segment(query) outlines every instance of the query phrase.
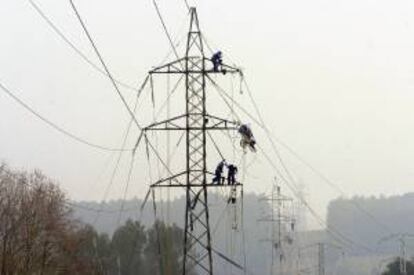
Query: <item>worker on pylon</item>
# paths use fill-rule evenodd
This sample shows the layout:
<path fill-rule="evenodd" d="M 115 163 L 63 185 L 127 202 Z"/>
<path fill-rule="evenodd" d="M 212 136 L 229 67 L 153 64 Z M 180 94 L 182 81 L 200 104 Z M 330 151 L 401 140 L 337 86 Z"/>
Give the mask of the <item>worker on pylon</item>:
<path fill-rule="evenodd" d="M 228 185 L 234 185 L 236 183 L 235 176 L 237 173 L 238 172 L 238 168 L 234 165 L 233 164 L 229 164 L 228 166 L 227 164 L 228 171 L 227 182 L 228 180 Z"/>
<path fill-rule="evenodd" d="M 256 152 L 256 148 L 255 147 L 256 141 L 250 128 L 247 124 L 244 124 L 239 127 L 238 131 L 241 135 L 242 138 L 240 142 L 241 147 L 244 149 L 247 147 L 245 146 L 249 146 L 250 150 L 254 152 Z"/>
<path fill-rule="evenodd" d="M 222 175 L 225 164 L 226 166 L 226 161 L 223 159 L 217 166 L 215 172 L 215 177 L 213 179 L 213 183 L 222 184 L 224 183 L 224 177 Z"/>
<path fill-rule="evenodd" d="M 222 53 L 223 52 L 219 51 L 215 53 L 214 53 L 212 57 L 211 56 L 211 61 L 213 64 L 213 71 L 215 72 L 219 72 L 222 65 Z"/>

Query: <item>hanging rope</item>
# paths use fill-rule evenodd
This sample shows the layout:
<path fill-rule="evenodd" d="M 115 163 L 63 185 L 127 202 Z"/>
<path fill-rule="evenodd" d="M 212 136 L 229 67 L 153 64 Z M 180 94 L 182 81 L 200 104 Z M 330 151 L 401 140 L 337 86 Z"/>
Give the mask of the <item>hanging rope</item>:
<path fill-rule="evenodd" d="M 164 273 L 162 251 L 161 243 L 160 238 L 159 221 L 157 218 L 157 210 L 155 198 L 155 193 L 154 189 L 150 189 L 152 190 L 152 200 L 154 219 L 154 226 L 156 231 L 157 247 L 157 248 L 159 263 L 160 274 L 163 275 Z"/>
<path fill-rule="evenodd" d="M 117 228 L 119 228 L 122 216 L 124 209 L 126 198 L 127 195 L 132 173 L 135 161 L 135 159 L 133 155 L 132 154 L 129 168 L 126 182 L 122 200 L 121 202 L 121 206 L 118 217 L 117 224 Z"/>

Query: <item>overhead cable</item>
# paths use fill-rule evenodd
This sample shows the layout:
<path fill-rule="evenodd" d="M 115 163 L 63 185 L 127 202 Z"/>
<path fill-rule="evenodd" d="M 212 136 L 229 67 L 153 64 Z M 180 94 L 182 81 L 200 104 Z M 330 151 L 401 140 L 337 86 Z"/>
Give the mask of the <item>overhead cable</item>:
<path fill-rule="evenodd" d="M 291 153 L 300 161 L 304 164 L 320 178 L 332 188 L 336 191 L 341 195 L 345 197 L 346 195 L 344 191 L 337 185 L 328 178 L 321 172 L 314 167 L 308 162 L 305 160 L 289 146 L 284 143 L 280 142 L 280 139 L 276 139 L 278 142 L 280 144 L 287 149 Z M 272 134 L 266 126 L 260 111 L 250 89 L 249 85 L 245 79 L 242 79 L 245 85 L 252 103 L 261 122 L 263 127 L 262 128 L 266 133 L 269 140 L 277 156 L 281 162 L 286 172 L 292 180 L 290 173 L 287 169 L 282 160 L 281 157 L 276 148 L 276 146 L 271 136 Z M 387 225 L 380 221 L 373 215 L 368 211 L 362 207 L 359 203 L 353 201 L 352 204 L 360 211 L 370 218 L 374 223 L 378 225 L 383 229 L 388 232 L 392 232 L 390 228 Z"/>
<path fill-rule="evenodd" d="M 139 130 L 143 130 L 139 123 L 137 119 L 126 101 L 119 88 L 116 82 L 108 68 L 94 41 L 76 7 L 73 1 L 74 0 L 70 0 L 70 3 L 72 8 L 76 15 L 76 16 L 93 48 L 101 63 L 113 86 L 120 98 L 128 112 L 131 117 L 136 125 L 139 129 Z"/>
<path fill-rule="evenodd" d="M 343 234 L 337 230 L 332 228 L 332 227 L 327 225 L 319 215 L 311 207 L 297 192 L 294 185 L 293 185 L 285 178 L 283 176 L 277 167 L 266 153 L 265 151 L 261 150 L 263 154 L 272 167 L 276 170 L 281 178 L 286 184 L 292 192 L 308 209 L 311 214 L 317 219 L 321 226 L 325 226 L 328 232 L 331 232 L 331 234 L 335 234 L 343 240 L 342 243 L 345 242 L 352 245 L 360 247 L 365 250 L 371 250 L 366 246 L 360 245 L 353 241 Z M 250 113 L 237 102 L 226 93 L 212 78 L 208 77 L 210 81 L 215 87 L 220 94 L 226 97 L 230 100 L 262 129 L 264 129 L 267 127 L 263 123 L 250 114 Z M 236 117 L 238 115 L 235 113 Z"/>
<path fill-rule="evenodd" d="M 179 59 L 180 58 L 177 51 L 172 38 L 167 28 L 164 20 L 161 13 L 157 3 L 156 0 L 152 0 L 152 2 L 154 6 L 161 23 L 164 31 L 167 37 L 171 47 L 177 59 Z M 188 4 L 187 5 L 188 7 Z"/>
<path fill-rule="evenodd" d="M 358 243 L 346 236 L 337 229 L 330 226 L 325 222 L 309 204 L 297 191 L 293 185 L 285 178 L 279 172 L 279 176 L 281 179 L 291 191 L 298 200 L 308 209 L 311 214 L 317 221 L 320 225 L 326 227 L 327 232 L 332 234 L 331 236 L 335 237 L 335 235 L 341 239 L 337 240 L 344 244 L 344 242 L 356 247 L 359 247 L 367 251 L 372 252 L 372 249 L 360 243 Z M 273 168 L 277 170 L 277 167 L 272 160 L 264 150 L 260 150 L 265 157 L 268 162 Z"/>
<path fill-rule="evenodd" d="M 270 132 L 264 123 L 252 115 L 236 101 L 229 96 L 213 79 L 209 78 L 209 79 L 221 94 L 227 98 L 234 103 L 236 107 L 237 107 L 253 121 L 257 125 L 261 128 L 269 135 L 271 135 L 271 139 L 270 137 L 272 147 L 276 146 L 275 145 L 272 138 L 282 146 L 284 147 L 317 175 L 326 183 L 329 185 L 343 196 L 346 194 L 335 184 L 309 163 L 306 161 L 297 153 L 290 147 Z M 374 216 L 370 212 L 366 210 L 360 205 L 356 202 L 350 202 L 358 209 L 362 212 L 366 214 L 370 219 L 382 228 L 388 232 L 391 232 L 391 230 L 388 226 L 381 222 Z M 288 171 L 284 164 L 284 170 Z M 246 88 L 249 90 L 248 85 Z"/>
<path fill-rule="evenodd" d="M 32 0 L 28 0 L 31 6 L 42 18 L 52 29 L 76 54 L 98 72 L 102 74 L 107 77 L 109 77 L 109 75 L 96 64 L 72 42 L 70 40 L 53 22 L 40 7 L 40 6 Z M 123 87 L 133 91 L 138 92 L 137 88 L 120 80 L 114 78 L 114 81 Z"/>
<path fill-rule="evenodd" d="M 9 89 L 0 82 L 0 87 L 2 91 L 10 97 L 16 102 L 32 114 L 51 127 L 57 131 L 74 140 L 85 145 L 98 149 L 106 151 L 131 151 L 132 149 L 113 148 L 93 143 L 87 140 L 72 133 L 55 123 L 45 117 L 35 110 L 30 106 L 18 97 Z"/>

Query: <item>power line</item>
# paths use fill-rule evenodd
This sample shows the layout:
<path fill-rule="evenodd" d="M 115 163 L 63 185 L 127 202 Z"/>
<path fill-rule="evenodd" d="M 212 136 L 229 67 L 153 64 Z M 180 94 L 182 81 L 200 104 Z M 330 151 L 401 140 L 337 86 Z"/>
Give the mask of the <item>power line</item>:
<path fill-rule="evenodd" d="M 128 171 L 127 180 L 125 186 L 124 192 L 121 204 L 121 208 L 120 208 L 117 222 L 117 226 L 119 227 L 123 211 L 124 211 L 125 202 L 129 186 L 131 179 L 133 167 L 134 167 L 135 161 L 134 155 L 131 156 L 130 166 Z"/>
<path fill-rule="evenodd" d="M 312 209 L 308 202 L 297 193 L 294 186 L 285 178 L 278 168 L 264 150 L 261 150 L 266 159 L 279 175 L 289 188 L 296 197 L 307 207 L 309 211 L 315 218 L 321 226 L 325 226 L 328 233 L 335 234 L 342 239 L 341 243 L 346 242 L 355 246 L 359 246 L 365 250 L 370 251 L 372 250 L 366 246 L 358 244 L 353 241 L 337 230 L 332 228 L 332 226 L 328 226 L 324 220 L 318 215 L 316 211 Z M 229 99 L 241 110 L 259 126 L 263 129 L 266 129 L 266 126 L 260 121 L 253 116 L 244 108 L 237 102 L 228 95 L 213 79 L 209 77 L 210 82 L 213 84 L 219 93 L 223 95 Z M 237 117 L 239 116 L 234 112 Z"/>
<path fill-rule="evenodd" d="M 184 0 L 184 3 L 188 11 L 190 11 L 191 8 L 188 2 L 188 0 Z"/>
<path fill-rule="evenodd" d="M 345 197 L 346 195 L 344 191 L 337 185 L 321 172 L 318 170 L 312 165 L 304 159 L 289 146 L 278 138 L 273 135 L 272 135 L 278 143 L 284 147 L 300 161 L 326 183 L 330 186 L 340 194 Z M 354 201 L 349 201 L 361 212 L 362 212 L 383 229 L 388 232 L 392 232 L 392 231 L 389 226 L 385 224 L 380 221 L 372 214 L 361 206 L 358 202 Z"/>
<path fill-rule="evenodd" d="M 0 82 L 0 87 L 2 91 L 10 97 L 16 102 L 32 114 L 51 127 L 57 131 L 74 140 L 85 145 L 98 149 L 106 151 L 131 151 L 132 149 L 113 148 L 101 145 L 96 144 L 89 141 L 72 133 L 55 123 L 45 117 L 35 110 L 30 106 L 18 97 L 9 89 Z"/>
<path fill-rule="evenodd" d="M 279 172 L 279 176 L 282 180 L 287 186 L 298 200 L 300 200 L 314 217 L 320 225 L 326 227 L 327 232 L 338 241 L 344 244 L 344 242 L 354 246 L 359 247 L 367 251 L 373 251 L 370 248 L 362 244 L 354 242 L 353 240 L 346 236 L 338 230 L 327 224 L 317 213 L 303 197 L 296 191 L 294 186 Z M 264 150 L 261 150 L 262 153 L 271 166 L 277 171 L 278 171 L 277 167 L 271 159 Z M 338 236 L 342 240 L 338 240 L 334 235 Z"/>
<path fill-rule="evenodd" d="M 213 80 L 209 78 L 210 81 L 217 87 L 218 91 L 230 100 L 244 113 L 255 123 L 261 128 L 262 128 L 269 137 L 268 137 L 274 150 L 276 150 L 272 137 L 274 138 L 274 140 L 284 147 L 299 160 L 315 173 L 319 177 L 326 183 L 343 196 L 346 194 L 341 190 L 342 189 L 330 180 L 323 174 L 305 160 L 289 146 L 274 135 L 270 132 L 264 123 L 263 119 L 257 119 L 253 116 L 244 108 L 233 99 Z M 380 221 L 368 211 L 363 208 L 359 203 L 352 201 L 351 202 L 358 210 L 362 212 L 366 215 L 375 223 L 388 232 L 391 232 L 391 229 L 386 225 Z M 290 174 L 279 155 L 278 153 L 277 155 L 283 166 L 285 171 Z M 255 102 L 251 102 L 256 106 L 256 110 L 259 111 Z M 246 85 L 249 93 L 251 94 L 249 87 Z M 251 100 L 254 101 L 253 97 L 251 95 Z M 288 177 L 291 178 L 291 176 Z"/>
<path fill-rule="evenodd" d="M 270 135 L 270 130 L 267 128 L 262 115 L 254 98 L 249 86 L 248 86 L 247 82 L 244 77 L 242 79 L 245 84 L 250 100 L 251 100 L 257 115 L 259 119 L 263 126 L 263 130 L 264 130 L 268 139 L 271 144 L 273 150 L 281 164 L 284 170 L 291 181 L 293 183 L 294 183 L 294 179 L 292 175 L 285 164 L 278 150 L 277 149 L 275 144 L 273 140 Z"/>
<path fill-rule="evenodd" d="M 160 11 L 157 3 L 156 0 L 152 0 L 152 2 L 154 6 L 161 23 L 164 31 L 167 37 L 171 47 L 178 60 L 179 58 L 179 56 L 173 41 L 171 35 L 170 35 L 165 23 L 165 22 Z M 187 1 L 186 3 L 189 8 Z"/>
<path fill-rule="evenodd" d="M 137 119 L 126 101 L 119 88 L 116 82 L 108 68 L 105 62 L 89 32 L 74 3 L 73 0 L 70 0 L 70 3 L 74 12 L 75 12 L 76 16 L 93 48 L 101 63 L 104 68 L 107 75 L 120 98 L 131 117 L 139 129 L 139 130 L 143 130 L 139 123 Z"/>
<path fill-rule="evenodd" d="M 37 4 L 32 0 L 28 0 L 31 6 L 42 18 L 51 28 L 69 47 L 82 59 L 94 69 L 98 72 L 107 77 L 109 77 L 109 75 L 96 64 L 72 42 L 69 39 L 53 22 L 47 15 L 40 7 L 38 4 Z M 118 84 L 130 90 L 138 92 L 138 89 L 135 87 L 117 79 L 114 79 Z"/>
<path fill-rule="evenodd" d="M 113 184 L 116 174 L 118 170 L 119 166 L 123 154 L 122 150 L 118 155 L 115 165 L 115 166 L 112 172 L 111 177 L 105 189 L 104 195 L 102 200 L 101 201 L 101 205 L 100 209 L 102 210 L 103 208 L 103 204 L 106 200 L 109 193 L 110 189 Z M 132 125 L 133 120 L 130 118 L 125 134 L 123 138 L 121 148 L 124 148 L 126 144 Z M 138 101 L 139 97 L 137 96 L 134 106 L 134 111 L 133 109 L 134 113 L 138 107 Z M 98 220 L 101 212 L 97 212 L 97 214 L 93 222 L 95 224 Z M 140 138 L 135 146 L 134 151 L 135 152 L 136 151 L 139 144 Z M 132 162 L 131 164 L 129 173 L 129 176 L 132 171 Z M 148 78 L 148 76 L 144 82 L 145 84 Z M 133 152 L 132 157 L 133 158 L 134 158 L 134 154 Z M 120 210 L 120 212 L 123 207 L 123 204 Z"/>

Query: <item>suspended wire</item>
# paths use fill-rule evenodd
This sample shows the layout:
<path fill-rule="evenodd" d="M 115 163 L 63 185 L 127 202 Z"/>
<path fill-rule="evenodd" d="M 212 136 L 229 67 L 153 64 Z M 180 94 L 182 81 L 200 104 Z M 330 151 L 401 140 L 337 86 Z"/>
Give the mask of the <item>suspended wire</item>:
<path fill-rule="evenodd" d="M 338 236 L 342 239 L 341 243 L 346 242 L 349 244 L 363 248 L 365 250 L 371 251 L 370 248 L 363 245 L 359 245 L 354 242 L 350 239 L 335 229 L 332 229 L 332 226 L 328 226 L 324 221 L 310 206 L 296 191 L 295 186 L 290 183 L 287 179 L 285 179 L 283 175 L 277 167 L 266 153 L 265 151 L 261 150 L 266 159 L 277 172 L 281 178 L 286 184 L 295 196 L 307 207 L 309 211 L 315 218 L 321 226 L 326 227 L 328 232 L 334 235 L 336 234 Z M 209 77 L 208 78 L 219 92 L 219 94 L 223 95 L 230 100 L 234 101 L 234 104 L 248 116 L 258 125 L 262 128 L 266 128 L 260 121 L 255 118 L 245 109 L 236 101 L 229 96 L 227 94 L 214 80 Z M 230 104 L 227 105 L 230 107 Z"/>
<path fill-rule="evenodd" d="M 153 121 L 154 124 L 156 122 L 156 118 L 157 120 L 166 106 L 168 109 L 168 106 L 169 102 L 172 96 L 177 90 L 177 87 L 178 89 L 180 83 L 184 78 L 183 74 L 178 80 L 171 91 L 168 95 L 166 100 L 164 101 L 155 115 L 155 119 Z M 170 117 L 166 118 L 169 119 L 169 118 Z"/>
<path fill-rule="evenodd" d="M 241 197 L 241 217 L 242 235 L 242 250 L 243 254 L 244 270 L 244 275 L 247 275 L 248 266 L 247 262 L 246 245 L 245 228 L 244 209 L 244 203 L 243 192 L 243 188 L 242 186 Z"/>
<path fill-rule="evenodd" d="M 189 0 L 184 0 L 184 3 L 188 11 L 190 11 L 190 9 L 191 9 L 189 4 L 188 1 Z"/>
<path fill-rule="evenodd" d="M 184 29 L 186 21 L 187 23 L 187 18 L 184 18 L 183 21 L 179 27 L 177 28 L 178 30 L 176 34 L 176 36 L 174 40 L 174 47 L 170 47 L 170 49 L 159 64 L 161 64 L 158 66 L 160 66 L 166 62 L 174 52 L 180 45 L 184 40 L 186 38 L 187 34 L 182 34 L 182 33 Z"/>
<path fill-rule="evenodd" d="M 220 150 L 217 144 L 210 133 L 211 132 L 207 132 L 208 136 L 212 142 L 216 150 L 220 156 L 223 161 L 225 158 L 224 156 Z"/>
<path fill-rule="evenodd" d="M 168 30 L 166 25 L 159 8 L 157 3 L 156 0 L 152 0 L 152 2 L 162 26 L 166 36 L 167 36 L 168 40 L 173 51 L 177 59 L 179 59 L 180 58 L 177 51 L 172 38 Z"/>
<path fill-rule="evenodd" d="M 118 170 L 119 166 L 123 153 L 123 151 L 120 151 L 117 158 L 114 169 L 113 170 L 109 181 L 108 184 L 105 189 L 103 198 L 100 203 L 101 205 L 100 209 L 102 210 L 104 206 L 103 204 L 106 200 L 109 193 L 111 187 L 112 187 L 116 174 Z M 128 123 L 123 139 L 122 138 L 121 148 L 124 148 L 126 145 L 130 131 L 131 131 L 133 121 L 132 117 L 131 117 Z M 147 76 L 144 81 L 137 95 L 134 105 L 133 112 L 135 113 L 138 108 L 139 100 L 141 94 L 148 80 L 148 76 Z M 141 140 L 142 139 L 138 139 L 136 146 L 135 144 L 134 153 L 132 154 L 132 158 L 134 158 L 134 155 L 138 147 Z M 98 211 L 93 223 L 95 224 L 98 220 L 100 215 L 100 211 Z M 129 173 L 131 172 L 130 170 Z"/>
<path fill-rule="evenodd" d="M 171 113 L 170 94 L 170 75 L 168 75 L 167 80 L 167 90 L 166 88 L 167 96 L 167 108 L 166 112 L 167 116 L 167 120 L 171 118 Z M 171 135 L 169 131 L 167 133 L 166 143 L 166 147 L 167 165 L 170 166 L 171 164 L 171 160 L 170 156 L 171 152 Z M 167 223 L 170 227 L 171 224 L 170 215 L 170 193 L 171 191 L 168 187 L 167 194 Z"/>
<path fill-rule="evenodd" d="M 73 9 L 83 29 L 95 51 L 102 64 L 105 69 L 106 74 L 110 79 L 117 92 L 125 106 L 128 110 L 131 116 L 131 120 L 128 127 L 128 133 L 133 120 L 140 130 L 142 129 L 137 120 L 134 114 L 136 106 L 134 108 L 134 112 L 131 112 L 129 106 L 126 102 L 118 88 L 115 82 L 116 82 L 105 63 L 95 44 L 82 19 L 77 9 L 72 0 L 70 0 Z M 111 186 L 121 157 L 121 153 L 118 158 L 116 166 L 111 177 L 111 179 L 106 191 L 105 200 L 110 187 Z M 149 79 L 149 74 L 145 79 L 141 87 L 138 91 L 138 96 L 140 95 L 145 86 Z M 177 88 L 179 81 L 178 82 L 173 91 Z M 126 140 L 127 136 L 126 134 L 123 145 Z M 152 146 L 148 140 L 146 141 Z M 165 106 L 163 105 L 161 109 Z"/>
<path fill-rule="evenodd" d="M 110 179 L 105 189 L 103 198 L 100 203 L 101 207 L 99 208 L 103 209 L 105 201 L 106 201 L 109 194 L 109 192 L 114 182 L 117 171 L 118 171 L 120 162 L 123 155 L 121 151 L 118 155 L 113 171 L 112 171 Z M 131 126 L 131 121 L 128 125 L 128 127 L 123 139 L 122 144 L 122 146 L 125 146 L 126 142 L 127 141 Z M 94 220 L 93 224 L 96 224 L 100 216 L 100 213 L 98 212 Z"/>
<path fill-rule="evenodd" d="M 97 213 L 97 215 L 94 220 L 95 224 L 99 218 L 100 213 L 108 211 L 103 210 L 103 204 L 106 200 L 118 169 L 122 155 L 122 150 L 118 155 L 115 165 L 115 166 L 112 172 L 111 177 L 105 189 L 104 196 L 100 203 L 100 208 L 91 210 Z M 146 82 L 147 84 L 148 77 L 146 77 L 138 92 L 135 103 L 134 104 L 134 114 L 138 108 L 139 100 L 140 96 L 142 92 L 145 87 Z M 124 148 L 131 129 L 132 123 L 132 119 L 131 117 L 129 122 L 122 141 L 121 147 Z M 119 211 L 125 212 L 128 211 L 135 210 L 135 208 L 120 210 L 123 208 L 121 208 L 118 210 L 111 211 L 111 213 L 119 213 Z M 138 139 L 136 146 L 135 144 L 134 152 L 132 156 L 133 158 L 138 146 L 141 139 Z"/>
<path fill-rule="evenodd" d="M 157 249 L 157 254 L 159 262 L 160 274 L 164 274 L 163 269 L 163 263 L 161 241 L 159 226 L 159 220 L 157 216 L 157 209 L 155 197 L 155 191 L 153 188 L 150 190 L 152 197 L 152 204 L 153 208 L 154 224 L 156 233 Z M 151 162 L 149 154 L 149 142 L 147 137 L 145 134 L 146 148 L 147 154 L 148 172 L 150 182 L 152 183 L 153 181 L 152 173 Z"/>
<path fill-rule="evenodd" d="M 113 148 L 96 144 L 91 142 L 72 133 L 55 123 L 45 117 L 35 110 L 30 106 L 18 97 L 10 90 L 0 83 L 0 89 L 16 102 L 32 114 L 51 127 L 57 131 L 74 140 L 78 142 L 93 148 L 102 150 L 107 151 L 130 151 L 133 149 L 117 148 Z"/>
<path fill-rule="evenodd" d="M 157 217 L 157 210 L 155 198 L 155 192 L 153 188 L 152 191 L 152 196 L 154 221 L 155 231 L 156 231 L 157 247 L 157 254 L 159 262 L 159 268 L 160 274 L 164 275 L 163 268 L 163 264 L 162 249 L 160 237 L 159 222 L 158 218 Z"/>
<path fill-rule="evenodd" d="M 248 92 L 249 97 L 253 105 L 257 115 L 263 127 L 262 127 L 265 132 L 268 139 L 271 144 L 273 150 L 276 155 L 282 166 L 282 167 L 292 183 L 292 184 L 296 182 L 295 181 L 292 175 L 285 164 L 278 150 L 277 149 L 275 144 L 273 140 L 270 135 L 270 130 L 267 128 L 262 115 L 255 100 L 248 84 L 244 77 L 243 76 L 243 81 L 245 85 Z"/>
<path fill-rule="evenodd" d="M 372 252 L 372 249 L 360 243 L 356 243 L 351 239 L 332 226 L 328 225 L 317 213 L 302 196 L 300 196 L 295 188 L 280 172 L 275 164 L 272 160 L 264 150 L 260 150 L 265 157 L 268 162 L 278 173 L 280 178 L 286 185 L 298 200 L 308 209 L 311 214 L 321 226 L 326 228 L 327 232 L 331 234 L 332 237 L 341 243 L 346 244 L 346 243 L 356 247 L 359 247 L 367 251 Z M 341 239 L 335 238 L 335 235 L 340 238 Z"/>
<path fill-rule="evenodd" d="M 326 176 L 312 165 L 304 159 L 289 146 L 286 143 L 282 142 L 280 138 L 276 138 L 273 134 L 273 136 L 278 143 L 285 148 L 301 162 L 332 188 L 336 191 L 341 195 L 345 197 L 346 197 L 346 195 L 344 191 L 336 184 L 332 181 Z M 375 223 L 381 227 L 384 230 L 390 233 L 392 232 L 392 231 L 389 226 L 385 224 L 380 221 L 372 214 L 361 206 L 358 202 L 354 201 L 350 201 L 359 211 L 363 213 L 367 216 Z"/>
<path fill-rule="evenodd" d="M 139 130 L 143 130 L 133 112 L 126 101 L 119 88 L 116 82 L 108 68 L 94 41 L 77 9 L 73 1 L 74 0 L 69 0 L 72 8 L 78 20 L 82 27 L 82 28 L 91 44 L 103 67 L 111 82 L 113 86 L 120 98 L 123 103 L 129 114 L 132 118 Z"/>
<path fill-rule="evenodd" d="M 209 78 L 209 79 L 221 94 L 230 100 L 234 102 L 235 106 L 237 107 L 245 114 L 255 123 L 267 133 L 270 137 L 272 147 L 275 145 L 273 141 L 272 137 L 281 145 L 284 147 L 309 168 L 325 182 L 328 184 L 342 195 L 344 196 L 345 194 L 341 189 L 320 172 L 306 161 L 302 158 L 290 147 L 286 143 L 282 142 L 270 132 L 264 123 L 257 119 L 253 116 L 244 108 L 228 95 L 213 79 Z M 384 224 L 377 219 L 370 213 L 364 209 L 356 202 L 352 202 L 359 210 L 367 215 L 372 220 L 378 225 L 379 225 L 384 229 L 390 232 L 389 227 Z M 287 167 L 283 164 L 284 170 L 288 171 Z M 278 157 L 282 164 L 283 160 Z M 274 147 L 273 149 L 277 151 Z M 280 156 L 279 154 L 276 155 Z"/>
<path fill-rule="evenodd" d="M 245 86 L 248 91 L 249 96 L 260 120 L 255 119 L 250 113 L 239 104 L 222 89 L 213 79 L 209 78 L 215 87 L 234 103 L 236 104 L 238 108 L 250 118 L 260 127 L 265 131 L 272 146 L 283 168 L 291 181 L 294 182 L 291 174 L 284 163 L 281 157 L 271 136 L 281 145 L 289 151 L 299 160 L 303 163 L 309 168 L 324 181 L 343 196 L 346 196 L 342 189 L 337 185 L 330 180 L 323 174 L 301 157 L 290 147 L 272 134 L 266 126 L 260 112 L 256 102 L 253 97 L 249 86 L 246 80 L 242 75 L 241 81 L 244 82 Z M 388 232 L 392 232 L 390 227 L 380 221 L 373 215 L 365 209 L 358 203 L 354 201 L 351 201 L 357 209 L 365 214 L 373 221 L 383 229 Z M 205 36 L 203 34 L 203 39 L 210 51 L 213 52 Z"/>
<path fill-rule="evenodd" d="M 97 174 L 91 182 L 93 182 L 88 184 L 89 186 L 88 192 L 86 193 L 91 193 L 95 191 L 97 186 L 102 179 L 105 173 L 108 169 L 110 165 L 115 158 L 116 155 L 115 152 L 112 152 L 107 158 Z"/>
<path fill-rule="evenodd" d="M 119 227 L 122 216 L 122 214 L 124 210 L 125 202 L 128 191 L 129 186 L 131 179 L 131 177 L 135 161 L 135 157 L 132 154 L 129 168 L 126 182 L 123 197 L 121 203 L 121 208 L 119 209 L 119 213 L 117 223 L 117 227 Z"/>
<path fill-rule="evenodd" d="M 52 29 L 76 54 L 94 69 L 98 72 L 107 77 L 109 77 L 109 75 L 90 59 L 88 58 L 86 54 L 81 51 L 74 43 L 70 41 L 68 37 L 59 29 L 40 7 L 38 4 L 37 4 L 32 0 L 28 0 L 31 6 L 42 18 Z M 133 86 L 119 80 L 118 79 L 114 79 L 116 83 L 123 87 L 133 91 L 138 91 L 138 89 Z"/>
<path fill-rule="evenodd" d="M 130 108 L 122 94 L 117 85 L 102 56 L 97 48 L 95 43 L 91 36 L 74 3 L 73 0 L 70 0 L 70 1 L 72 8 L 76 15 L 81 25 L 91 44 L 94 50 L 106 72 L 111 81 L 112 84 L 124 105 L 131 117 L 133 121 L 136 125 L 138 129 L 142 131 L 142 128 L 139 123 L 134 113 Z M 147 146 L 150 145 L 151 148 L 155 151 L 151 143 L 150 143 L 145 135 Z M 170 36 L 168 35 L 172 47 L 174 48 L 174 45 Z M 159 159 L 160 157 L 156 151 L 156 154 Z M 155 1 L 154 2 L 154 3 L 157 8 Z M 177 55 L 176 51 L 174 51 L 176 55 Z M 157 11 L 159 12 L 158 8 Z M 160 12 L 159 15 L 161 15 Z M 159 18 L 162 19 L 162 17 Z"/>
<path fill-rule="evenodd" d="M 251 119 L 259 125 L 261 125 L 261 123 L 255 118 L 244 108 L 236 101 L 229 96 L 225 90 L 215 81 L 208 75 L 206 75 L 207 79 L 212 83 L 219 95 L 225 103 L 227 106 L 232 112 L 237 119 L 237 120 L 241 121 L 239 115 L 234 111 L 234 107 L 229 103 L 228 99 L 236 106 L 245 114 Z"/>
<path fill-rule="evenodd" d="M 143 130 L 134 113 L 129 106 L 122 94 L 113 78 L 111 73 L 108 68 L 103 58 L 95 44 L 93 39 L 80 15 L 73 1 L 74 0 L 70 0 L 70 1 L 72 8 L 76 15 L 81 25 L 91 44 L 102 65 L 107 73 L 110 79 L 113 86 L 120 98 L 135 124 L 142 133 L 142 129 Z M 147 142 L 152 149 L 154 147 L 153 146 L 148 140 Z M 161 159 L 157 151 L 156 153 L 157 157 Z"/>
<path fill-rule="evenodd" d="M 293 178 L 284 163 L 281 157 L 271 136 L 270 130 L 266 126 L 265 128 L 265 123 L 256 102 L 255 101 L 247 81 L 243 79 L 245 85 L 248 92 L 250 98 L 253 104 L 260 121 L 264 127 L 262 127 L 266 133 L 271 145 L 289 178 L 293 181 Z M 323 174 L 310 164 L 301 157 L 288 146 L 286 144 L 282 145 L 289 150 L 298 159 L 303 163 L 317 175 L 326 183 L 332 188 L 343 196 L 346 196 L 345 192 L 337 185 L 330 180 Z M 353 201 L 354 206 L 363 213 L 369 217 L 372 221 L 378 225 L 384 230 L 391 233 L 391 229 L 387 225 L 380 221 L 373 215 L 368 211 L 362 207 L 359 203 Z M 281 145 L 283 144 L 278 141 Z"/>
<path fill-rule="evenodd" d="M 179 58 L 175 48 L 175 46 L 169 34 L 164 21 L 160 12 L 157 4 L 155 0 L 153 0 L 154 8 L 155 6 L 158 15 L 171 46 L 177 58 Z M 331 229 L 326 225 L 328 231 L 334 232 L 338 235 L 344 240 L 348 241 L 351 245 L 356 245 L 353 241 L 346 237 L 342 234 L 338 232 Z M 261 123 L 254 118 L 249 114 L 249 117 L 253 118 L 253 119 L 257 124 L 262 125 L 262 128 L 267 129 L 264 124 L 262 120 Z M 314 214 L 312 215 L 317 216 L 316 212 L 311 208 L 310 207 L 306 202 L 302 201 L 302 203 L 309 208 L 309 210 Z M 285 179 L 284 181 L 289 185 L 287 186 L 292 187 L 291 191 L 295 193 L 296 197 L 297 195 L 294 189 Z M 208 79 L 213 82 L 214 86 L 219 87 L 211 78 Z M 361 247 L 368 250 L 370 249 L 364 246 L 360 245 L 358 245 Z M 234 98 L 230 100 L 234 101 Z M 153 149 L 152 147 L 153 151 L 155 151 L 154 147 Z M 287 168 L 285 172 L 288 172 Z M 298 198 L 303 199 L 303 198 L 298 197 Z M 227 103 L 226 99 L 225 102 Z"/>

